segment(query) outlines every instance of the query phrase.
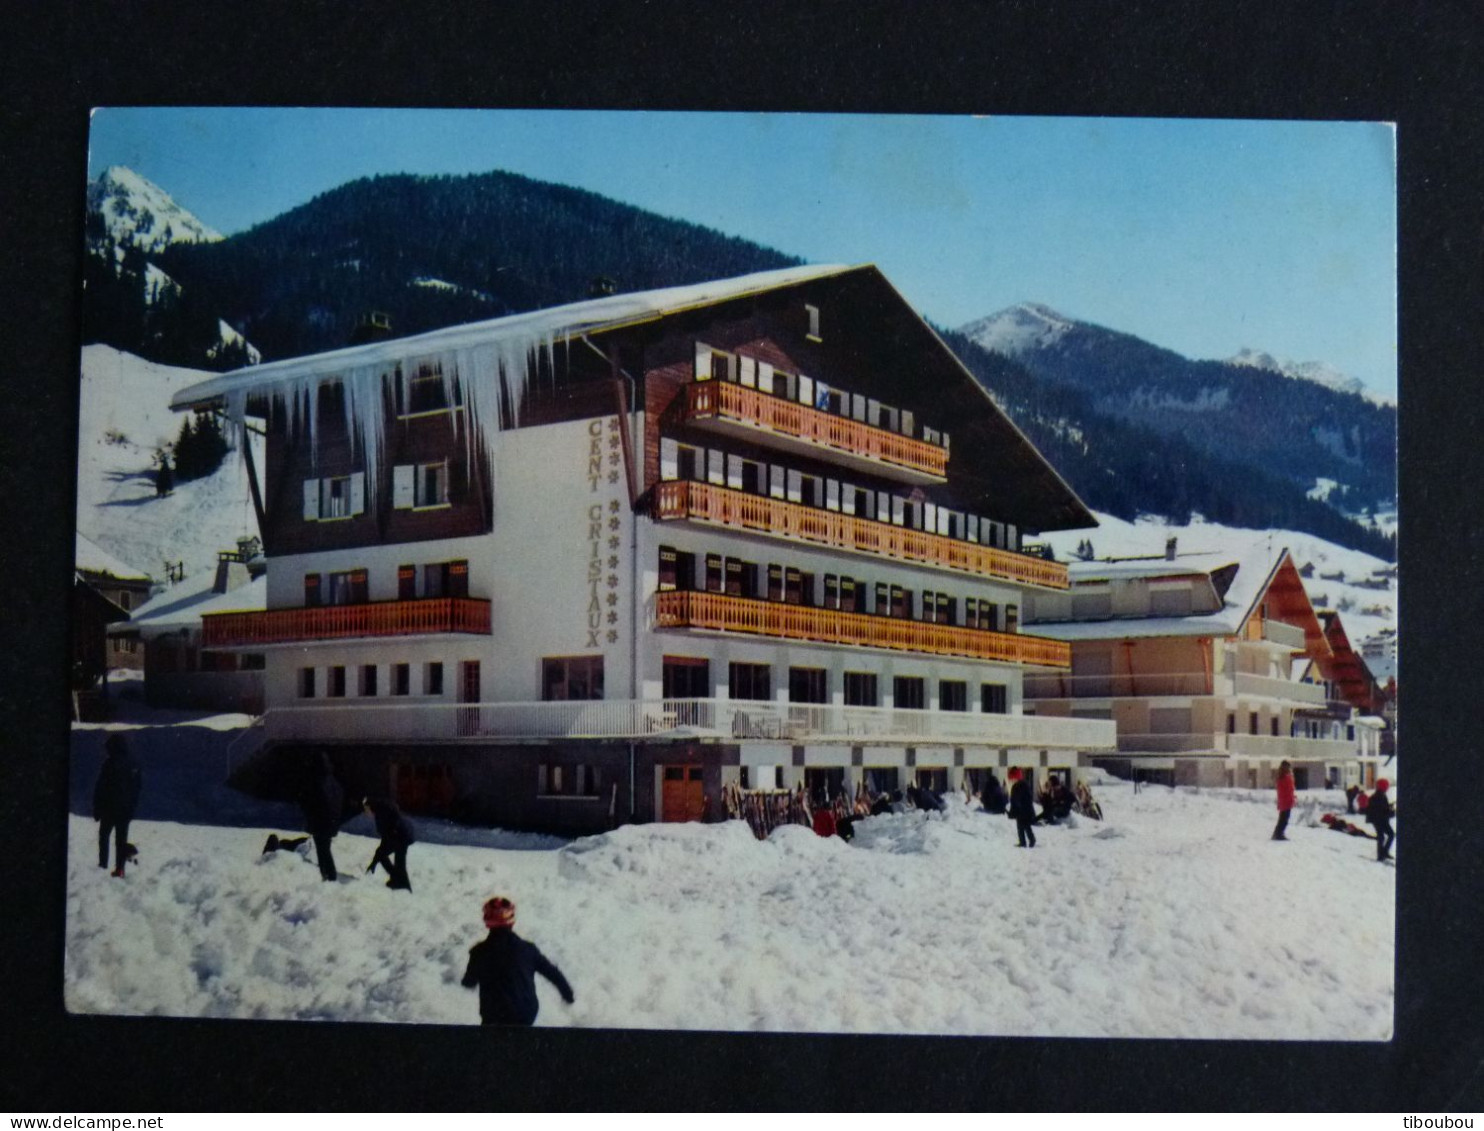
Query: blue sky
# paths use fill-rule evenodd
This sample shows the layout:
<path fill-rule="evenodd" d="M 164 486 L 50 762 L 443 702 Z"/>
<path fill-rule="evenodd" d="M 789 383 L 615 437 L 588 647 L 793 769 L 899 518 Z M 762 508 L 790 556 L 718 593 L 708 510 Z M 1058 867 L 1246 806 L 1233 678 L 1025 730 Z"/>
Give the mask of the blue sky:
<path fill-rule="evenodd" d="M 203 221 L 231 235 L 352 179 L 379 173 L 468 173 L 502 169 L 587 189 L 662 214 L 689 220 L 816 262 L 875 262 L 925 316 L 950 328 L 1025 300 L 1044 303 L 1069 316 L 1125 331 L 1194 358 L 1224 358 L 1247 346 L 1297 361 L 1321 360 L 1390 397 L 1396 392 L 1396 179 L 1393 129 L 1380 123 L 542 111 L 104 108 L 92 118 L 90 176 L 113 164 L 126 165 L 162 187 Z"/>

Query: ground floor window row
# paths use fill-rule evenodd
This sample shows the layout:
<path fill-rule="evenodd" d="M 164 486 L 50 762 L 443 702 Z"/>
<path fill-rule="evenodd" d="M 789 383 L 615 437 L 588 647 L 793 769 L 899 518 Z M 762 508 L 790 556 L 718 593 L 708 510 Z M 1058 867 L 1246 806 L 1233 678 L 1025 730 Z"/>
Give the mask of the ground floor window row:
<path fill-rule="evenodd" d="M 393 697 L 442 697 L 445 692 L 445 664 L 441 661 L 428 661 L 423 663 L 395 662 L 390 664 L 332 665 L 321 667 L 306 666 L 298 668 L 297 685 L 299 699 L 359 697 L 370 698 L 386 695 Z M 459 666 L 463 673 L 464 686 L 461 701 L 478 702 L 480 661 L 464 661 Z M 386 674 L 385 684 L 382 677 L 383 668 Z"/>
<path fill-rule="evenodd" d="M 972 597 L 960 597 L 935 589 L 920 590 L 833 573 L 820 574 L 779 563 L 760 563 L 718 554 L 699 555 L 669 546 L 658 547 L 658 586 L 661 591 L 686 590 L 710 592 L 739 597 L 991 631 L 1018 633 L 1021 615 L 1018 604 L 1002 604 Z"/>
<path fill-rule="evenodd" d="M 783 465 L 755 460 L 718 449 L 697 447 L 661 438 L 661 480 L 692 480 L 759 496 L 835 512 L 962 541 L 1017 552 L 1021 551 L 1021 533 L 1016 526 L 930 503 L 922 498 L 895 494 L 890 491 L 804 473 Z"/>
<path fill-rule="evenodd" d="M 397 600 L 411 600 L 419 598 L 469 597 L 469 568 L 467 558 L 429 563 L 400 565 L 397 569 Z M 353 605 L 370 602 L 369 569 L 357 567 L 345 570 L 325 573 L 307 573 L 304 577 L 304 607 Z"/>

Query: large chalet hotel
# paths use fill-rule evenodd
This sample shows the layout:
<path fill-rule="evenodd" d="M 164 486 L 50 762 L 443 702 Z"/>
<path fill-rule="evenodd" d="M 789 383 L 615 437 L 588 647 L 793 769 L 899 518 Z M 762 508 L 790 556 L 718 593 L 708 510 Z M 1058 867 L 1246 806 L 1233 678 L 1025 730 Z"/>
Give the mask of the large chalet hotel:
<path fill-rule="evenodd" d="M 877 269 L 865 267 L 803 267 L 688 287 L 618 296 L 238 370 L 180 391 L 173 408 L 212 408 L 267 434 L 265 467 L 248 466 L 267 558 L 267 610 L 204 617 L 202 648 L 264 654 L 266 703 L 256 762 L 327 748 L 350 788 L 392 793 L 410 808 L 515 826 L 590 832 L 623 821 L 718 817 L 724 788 L 809 790 L 816 795 L 923 784 L 953 789 L 993 766 L 1061 767 L 1116 744 L 1110 720 L 1032 717 L 1022 710 L 1024 673 L 1069 670 L 1070 645 L 1022 631 L 1028 594 L 1068 588 L 1067 568 L 1030 551 L 1029 534 L 1094 525 L 1089 511 Z"/>

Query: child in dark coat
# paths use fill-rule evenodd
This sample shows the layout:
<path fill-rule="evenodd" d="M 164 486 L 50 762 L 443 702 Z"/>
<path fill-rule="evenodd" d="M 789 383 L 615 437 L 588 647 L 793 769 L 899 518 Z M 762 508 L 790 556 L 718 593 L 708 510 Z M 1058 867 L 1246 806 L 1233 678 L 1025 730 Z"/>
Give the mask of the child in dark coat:
<path fill-rule="evenodd" d="M 373 817 L 380 841 L 367 872 L 373 871 L 378 863 L 384 866 L 389 876 L 387 887 L 395 889 L 412 890 L 406 867 L 406 851 L 415 839 L 412 825 L 403 815 L 395 803 L 386 798 L 366 798 L 363 802 L 363 809 Z"/>
<path fill-rule="evenodd" d="M 483 905 L 483 919 L 489 930 L 487 938 L 471 948 L 468 966 L 461 983 L 467 988 L 478 987 L 481 1019 L 484 1025 L 532 1025 L 538 1015 L 539 1007 L 534 977 L 538 972 L 554 986 L 569 1006 L 574 1000 L 572 988 L 558 968 L 543 956 L 535 945 L 521 938 L 514 933 L 515 906 L 508 898 L 494 897 Z"/>
<path fill-rule="evenodd" d="M 1030 785 L 1025 781 L 1019 768 L 1011 768 L 1008 777 L 1011 783 L 1008 812 L 1010 817 L 1016 822 L 1019 847 L 1035 848 L 1036 838 L 1032 827 L 1036 820 L 1033 797 Z"/>
<path fill-rule="evenodd" d="M 1395 812 L 1388 797 L 1389 780 L 1381 779 L 1376 782 L 1375 791 L 1371 796 L 1365 810 L 1366 821 L 1375 828 L 1377 836 L 1377 861 L 1382 862 L 1390 859 L 1390 849 L 1395 837 L 1390 821 Z"/>
<path fill-rule="evenodd" d="M 129 825 L 134 816 L 142 786 L 142 773 L 130 753 L 122 735 L 112 732 L 105 741 L 106 756 L 95 785 L 93 800 L 93 814 L 99 825 L 99 867 L 107 868 L 109 857 L 109 837 L 113 834 L 116 846 L 113 876 L 123 878 L 127 854 Z"/>

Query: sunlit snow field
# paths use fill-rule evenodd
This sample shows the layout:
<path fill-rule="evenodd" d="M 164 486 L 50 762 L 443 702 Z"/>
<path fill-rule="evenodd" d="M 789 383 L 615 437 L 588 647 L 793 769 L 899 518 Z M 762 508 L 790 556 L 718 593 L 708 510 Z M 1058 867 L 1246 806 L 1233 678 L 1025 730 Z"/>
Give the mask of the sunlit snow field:
<path fill-rule="evenodd" d="M 562 968 L 577 992 L 570 1008 L 541 981 L 541 1026 L 1143 1037 L 1382 1040 L 1392 1035 L 1395 868 L 1374 861 L 1374 844 L 1307 823 L 1345 805 L 1339 792 L 1305 792 L 1288 843 L 1271 842 L 1272 791 L 1141 789 L 1110 779 L 1093 779 L 1108 819 L 1041 829 L 1035 850 L 1017 849 L 1013 824 L 951 797 L 948 812 L 863 819 L 853 844 L 789 826 L 758 843 L 744 824 L 634 826 L 574 842 L 418 820 L 420 838 L 408 856 L 413 892 L 394 892 L 363 871 L 375 848 L 366 817 L 355 818 L 334 843 L 341 883 L 323 884 L 309 854 L 259 855 L 268 831 L 295 832 L 297 811 L 240 797 L 219 785 L 232 730 L 174 720 L 174 726 L 109 725 L 128 732 L 145 772 L 144 798 L 130 837 L 141 857 L 123 881 L 96 866 L 96 828 L 86 810 L 103 738 L 102 727 L 74 730 L 65 999 L 72 1012 L 450 1024 L 477 1024 L 476 996 L 459 985 L 468 948 L 483 935 L 478 909 L 490 894 L 508 894 L 519 906 L 517 929 Z"/>

